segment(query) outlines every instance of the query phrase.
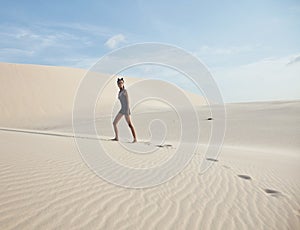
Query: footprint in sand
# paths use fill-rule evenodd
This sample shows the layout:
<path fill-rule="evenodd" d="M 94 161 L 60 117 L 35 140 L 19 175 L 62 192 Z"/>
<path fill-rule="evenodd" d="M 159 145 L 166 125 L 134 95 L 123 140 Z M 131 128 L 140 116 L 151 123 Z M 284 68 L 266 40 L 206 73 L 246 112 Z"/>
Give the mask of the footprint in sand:
<path fill-rule="evenodd" d="M 163 147 L 168 148 L 172 148 L 172 145 L 170 144 L 166 144 L 162 145 L 155 145 L 160 148 L 165 148 Z"/>
<path fill-rule="evenodd" d="M 267 193 L 269 195 L 277 197 L 282 195 L 282 193 L 276 190 L 272 189 L 263 189 L 265 193 Z M 241 175 L 236 175 L 239 177 L 246 180 L 251 180 L 253 179 L 249 176 L 247 175 L 243 175 L 239 174 Z"/>
<path fill-rule="evenodd" d="M 231 169 L 232 168 L 226 165 L 223 165 L 221 166 L 227 169 Z"/>
<path fill-rule="evenodd" d="M 264 191 L 268 194 L 272 196 L 278 197 L 278 196 L 282 195 L 281 192 L 271 189 L 264 189 Z"/>
<path fill-rule="evenodd" d="M 267 193 L 269 195 L 276 197 L 284 195 L 282 193 L 278 191 L 273 189 L 270 189 L 266 188 L 268 189 L 263 189 L 265 193 Z M 250 176 L 242 174 L 240 174 L 236 175 L 240 178 L 244 179 L 245 180 L 252 180 L 252 178 Z M 224 165 L 221 166 L 227 169 L 232 169 L 228 166 Z M 296 215 L 300 217 L 300 211 L 299 209 L 297 214 L 296 212 Z M 214 160 L 216 159 L 207 158 L 207 160 Z"/>
<path fill-rule="evenodd" d="M 218 162 L 218 160 L 213 158 L 206 158 L 206 160 L 216 162 Z"/>
<path fill-rule="evenodd" d="M 250 176 L 246 175 L 238 175 L 238 177 L 239 177 L 246 180 L 252 180 L 252 178 Z"/>
<path fill-rule="evenodd" d="M 270 189 L 264 189 L 265 192 L 269 195 L 278 197 L 278 196 L 282 195 L 282 193 L 276 190 Z M 252 178 L 250 176 L 242 174 L 240 174 L 236 175 L 240 178 L 241 178 L 245 180 L 252 180 Z M 206 158 L 206 160 L 217 162 L 218 162 L 218 160 L 213 158 Z M 227 169 L 231 169 L 232 168 L 226 165 L 223 165 L 221 166 Z M 300 216 L 300 211 L 299 209 L 297 215 Z"/>

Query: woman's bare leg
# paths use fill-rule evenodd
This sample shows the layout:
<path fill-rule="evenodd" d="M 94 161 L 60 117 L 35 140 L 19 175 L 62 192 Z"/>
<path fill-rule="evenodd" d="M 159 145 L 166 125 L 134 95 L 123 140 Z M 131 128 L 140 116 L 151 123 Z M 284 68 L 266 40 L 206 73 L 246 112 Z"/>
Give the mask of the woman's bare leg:
<path fill-rule="evenodd" d="M 137 140 L 135 130 L 132 123 L 129 115 L 125 115 L 125 117 L 126 121 L 130 128 L 134 139 L 133 142 L 137 142 Z"/>
<path fill-rule="evenodd" d="M 113 122 L 113 125 L 115 134 L 115 138 L 111 140 L 119 141 L 118 140 L 118 130 L 117 125 L 121 118 L 122 118 L 123 114 L 119 113 L 118 113 L 115 118 Z"/>

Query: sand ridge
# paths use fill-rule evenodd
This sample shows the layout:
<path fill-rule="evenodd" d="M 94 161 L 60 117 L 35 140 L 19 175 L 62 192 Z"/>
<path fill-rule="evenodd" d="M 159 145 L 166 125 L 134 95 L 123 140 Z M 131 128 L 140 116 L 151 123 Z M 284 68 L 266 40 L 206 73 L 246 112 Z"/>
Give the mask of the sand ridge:
<path fill-rule="evenodd" d="M 300 229 L 300 217 L 299 142 L 300 138 L 299 123 L 300 101 L 287 101 L 226 104 L 227 116 L 227 130 L 223 147 L 218 158 L 205 157 L 205 152 L 211 126 L 215 120 L 207 120 L 209 114 L 206 106 L 198 106 L 197 111 L 200 117 L 201 139 L 195 155 L 185 169 L 166 183 L 147 189 L 129 189 L 110 183 L 98 176 L 85 164 L 73 138 L 71 118 L 71 102 L 77 85 L 86 71 L 62 67 L 53 67 L 0 63 L 0 70 L 0 103 L 0 148 L 0 229 Z M 165 119 L 174 130 L 164 143 L 156 143 L 149 137 L 148 122 L 155 117 L 168 118 L 172 117 L 171 111 L 159 110 L 150 112 L 133 114 L 132 118 L 141 137 L 139 144 L 147 148 L 155 148 L 157 154 L 134 155 L 120 144 L 127 144 L 130 137 L 125 122 L 120 123 L 121 134 L 121 143 L 107 141 L 112 137 L 111 116 L 97 116 L 96 127 L 102 132 L 99 139 L 117 159 L 128 165 L 141 167 L 159 163 L 176 150 L 176 130 L 172 119 Z M 199 165 L 204 160 L 214 163 L 204 175 L 199 175 Z M 89 141 L 96 141 L 86 133 L 81 136 Z M 62 94 L 66 100 L 60 101 Z M 50 93 L 55 89 L 57 94 Z"/>

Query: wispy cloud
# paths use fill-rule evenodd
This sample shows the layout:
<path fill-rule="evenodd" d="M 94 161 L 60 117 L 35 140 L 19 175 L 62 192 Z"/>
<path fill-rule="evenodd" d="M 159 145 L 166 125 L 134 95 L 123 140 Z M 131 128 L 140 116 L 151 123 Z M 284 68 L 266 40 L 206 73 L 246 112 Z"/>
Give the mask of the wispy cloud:
<path fill-rule="evenodd" d="M 99 57 L 92 54 L 96 46 L 100 47 L 108 36 L 104 37 L 99 36 L 100 31 L 95 27 L 84 27 L 79 24 L 69 25 L 70 29 L 66 29 L 67 25 L 63 28 L 42 26 L 42 24 L 34 24 L 30 26 L 0 24 L 0 61 L 6 62 L 27 63 L 36 63 L 54 65 L 64 65 L 76 67 L 89 68 Z M 82 32 L 83 29 L 90 31 L 88 32 Z"/>
<path fill-rule="evenodd" d="M 39 25 L 37 26 L 55 29 L 62 29 L 71 31 L 75 32 L 79 32 L 88 36 L 89 35 L 93 35 L 99 37 L 106 37 L 104 38 L 111 37 L 113 34 L 112 29 L 102 26 L 92 24 L 80 23 L 66 23 L 62 22 L 58 23 L 51 22 L 40 22 L 36 24 Z"/>
<path fill-rule="evenodd" d="M 298 61 L 293 62 L 293 65 L 290 65 L 291 59 L 295 61 L 295 55 L 285 57 L 279 58 L 269 58 L 249 64 L 232 67 L 220 68 L 213 69 L 213 73 L 217 82 L 220 87 L 225 99 L 227 102 L 248 101 L 274 100 L 291 99 L 300 99 L 300 81 L 299 77 L 300 69 L 300 62 Z"/>
<path fill-rule="evenodd" d="M 292 58 L 294 59 L 291 60 L 291 61 L 287 63 L 287 65 L 296 64 L 294 63 L 300 62 L 300 55 L 297 56 Z"/>
<path fill-rule="evenodd" d="M 213 47 L 205 45 L 203 47 L 202 45 L 197 53 L 200 55 L 233 55 L 242 53 L 247 52 L 249 52 L 253 50 L 253 47 L 249 46 L 240 46 L 222 47 Z"/>
<path fill-rule="evenodd" d="M 213 67 L 228 66 L 237 66 L 243 64 L 252 62 L 258 59 L 257 52 L 266 49 L 260 44 L 245 44 L 247 45 L 227 46 L 217 46 L 203 45 L 196 49 L 192 53 L 201 60 L 205 62 L 209 66 Z"/>
<path fill-rule="evenodd" d="M 1 49 L 0 50 L 0 56 L 4 57 L 11 58 L 15 56 L 26 56 L 28 57 L 33 55 L 34 53 L 34 51 L 20 49 L 12 48 L 3 48 Z"/>
<path fill-rule="evenodd" d="M 121 43 L 125 42 L 125 36 L 122 34 L 119 34 L 115 35 L 110 38 L 105 42 L 105 46 L 106 46 L 111 49 L 117 48 Z"/>

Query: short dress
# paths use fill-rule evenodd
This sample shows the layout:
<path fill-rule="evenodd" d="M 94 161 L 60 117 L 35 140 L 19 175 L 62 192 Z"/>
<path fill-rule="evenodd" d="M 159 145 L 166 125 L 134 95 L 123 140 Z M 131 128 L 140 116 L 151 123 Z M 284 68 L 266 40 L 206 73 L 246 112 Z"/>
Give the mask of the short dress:
<path fill-rule="evenodd" d="M 121 108 L 119 112 L 120 113 L 125 115 L 129 115 L 131 114 L 130 111 L 128 102 L 127 98 L 128 94 L 127 96 L 127 90 L 125 89 L 121 90 L 120 89 L 118 96 L 119 101 L 120 99 L 121 104 Z"/>

